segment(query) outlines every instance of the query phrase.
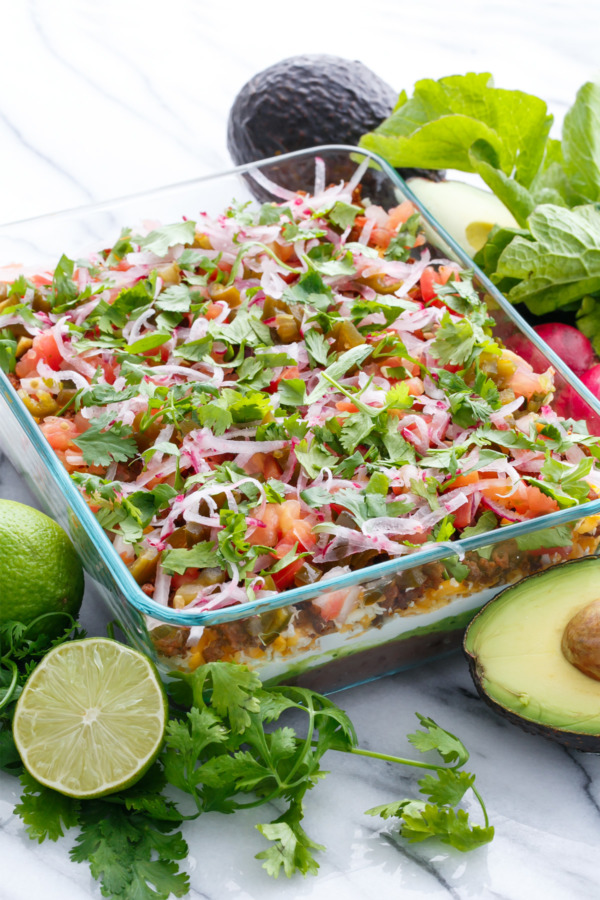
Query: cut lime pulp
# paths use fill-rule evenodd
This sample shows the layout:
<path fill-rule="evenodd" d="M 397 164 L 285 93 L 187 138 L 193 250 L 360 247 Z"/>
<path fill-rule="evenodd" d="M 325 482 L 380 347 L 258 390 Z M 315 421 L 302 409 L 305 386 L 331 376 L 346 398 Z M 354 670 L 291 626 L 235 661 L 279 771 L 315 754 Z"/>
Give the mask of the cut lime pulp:
<path fill-rule="evenodd" d="M 59 645 L 47 654 L 30 676 L 17 703 L 13 723 L 14 738 L 24 766 L 37 781 L 66 795 L 83 798 L 102 796 L 130 786 L 144 774 L 159 753 L 164 736 L 168 712 L 165 692 L 154 664 L 140 652 L 108 638 L 90 638 Z"/>

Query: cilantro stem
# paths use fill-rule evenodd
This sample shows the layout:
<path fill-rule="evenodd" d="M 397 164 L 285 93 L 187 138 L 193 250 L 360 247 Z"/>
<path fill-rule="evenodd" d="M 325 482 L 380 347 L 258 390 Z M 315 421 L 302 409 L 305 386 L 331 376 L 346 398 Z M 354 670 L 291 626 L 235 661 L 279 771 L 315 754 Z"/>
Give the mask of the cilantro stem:
<path fill-rule="evenodd" d="M 315 709 L 311 698 L 309 704 L 305 707 L 300 704 L 295 704 L 297 708 L 301 709 L 309 715 L 309 723 L 306 738 L 303 745 L 303 750 L 292 769 L 288 774 L 286 780 L 288 788 L 296 785 L 290 781 L 300 766 L 305 760 L 311 746 L 314 732 L 315 718 Z M 301 780 L 305 780 L 303 777 Z"/>
<path fill-rule="evenodd" d="M 478 801 L 480 805 L 484 819 L 485 827 L 488 828 L 489 826 L 489 820 L 486 807 L 484 802 L 481 796 L 476 788 L 471 784 L 471 790 Z"/>
<path fill-rule="evenodd" d="M 372 751 L 365 750 L 357 747 L 343 748 L 332 747 L 331 749 L 353 754 L 381 760 L 403 765 L 407 765 L 415 767 L 438 771 L 448 768 L 449 769 L 455 767 L 448 767 L 416 761 L 412 759 L 399 757 Z"/>
<path fill-rule="evenodd" d="M 11 681 L 9 685 L 5 690 L 4 695 L 0 701 L 0 710 L 10 702 L 16 687 L 19 674 L 18 668 L 15 662 L 9 659 L 2 660 L 12 671 Z"/>
<path fill-rule="evenodd" d="M 372 417 L 377 416 L 385 410 L 385 408 L 375 408 L 368 405 L 361 401 L 358 393 L 353 394 L 348 391 L 334 379 L 325 372 L 323 372 L 322 377 L 338 390 L 341 393 L 349 399 L 359 410 Z"/>
<path fill-rule="evenodd" d="M 268 795 L 264 797 L 260 797 L 255 801 L 244 803 L 235 802 L 235 808 L 239 810 L 255 808 L 266 804 L 277 798 L 281 793 L 280 787 L 277 787 Z"/>

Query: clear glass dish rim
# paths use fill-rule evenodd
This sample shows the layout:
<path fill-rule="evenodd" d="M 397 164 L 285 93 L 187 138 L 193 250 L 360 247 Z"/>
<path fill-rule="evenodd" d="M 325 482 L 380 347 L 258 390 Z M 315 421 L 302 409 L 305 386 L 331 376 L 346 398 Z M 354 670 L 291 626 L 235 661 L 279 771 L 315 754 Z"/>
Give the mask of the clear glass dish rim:
<path fill-rule="evenodd" d="M 600 498 L 533 519 L 505 526 L 500 529 L 452 542 L 433 543 L 423 549 L 397 559 L 392 559 L 330 579 L 285 591 L 263 600 L 255 600 L 213 611 L 180 611 L 155 603 L 137 585 L 123 561 L 18 396 L 5 374 L 0 369 L 0 389 L 17 420 L 43 461 L 111 576 L 127 601 L 142 613 L 158 621 L 184 626 L 222 624 L 301 602 L 313 596 L 319 586 L 326 592 L 348 587 L 364 581 L 366 571 L 370 581 L 421 565 L 456 556 L 462 559 L 466 552 L 591 516 L 600 514 Z M 289 160 L 305 157 L 315 158 L 326 152 L 345 152 L 371 158 L 417 208 L 425 220 L 452 251 L 462 266 L 473 271 L 479 283 L 517 327 L 540 351 L 565 380 L 600 417 L 600 402 L 545 343 L 489 280 L 466 253 L 429 212 L 400 175 L 377 154 L 352 145 L 323 145 L 257 161 L 209 175 L 97 203 L 80 206 L 0 225 L 0 233 L 17 225 L 48 223 L 103 211 L 117 212 L 119 208 L 134 200 L 154 198 L 208 182 L 217 181 L 271 165 L 280 165 Z"/>

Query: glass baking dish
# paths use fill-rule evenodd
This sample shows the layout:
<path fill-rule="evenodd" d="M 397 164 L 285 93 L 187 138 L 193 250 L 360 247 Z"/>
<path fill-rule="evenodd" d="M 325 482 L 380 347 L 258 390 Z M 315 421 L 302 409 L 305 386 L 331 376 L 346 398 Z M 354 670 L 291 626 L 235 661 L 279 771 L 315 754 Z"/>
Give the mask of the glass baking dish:
<path fill-rule="evenodd" d="M 154 658 L 162 672 L 193 667 L 206 660 L 224 658 L 255 666 L 265 681 L 293 681 L 327 692 L 366 681 L 439 656 L 458 647 L 466 624 L 483 604 L 510 582 L 565 559 L 596 552 L 600 527 L 600 499 L 454 542 L 427 544 L 409 555 L 364 567 L 339 577 L 280 592 L 277 596 L 210 611 L 177 610 L 157 604 L 141 590 L 4 374 L 0 370 L 0 447 L 51 515 L 69 532 L 88 574 L 129 640 Z M 431 245 L 440 255 L 473 270 L 472 262 L 426 211 L 395 171 L 379 158 L 351 147 L 333 146 L 299 152 L 240 167 L 229 172 L 106 203 L 0 226 L 0 265 L 7 267 L 0 280 L 10 280 L 12 266 L 54 266 L 63 253 L 73 258 L 114 243 L 122 227 L 192 218 L 202 210 L 216 215 L 232 201 L 280 200 L 280 189 L 313 191 L 316 174 L 327 183 L 350 179 L 362 162 L 362 195 L 387 209 L 409 198 L 420 211 Z M 575 400 L 578 418 L 586 418 L 590 431 L 599 434 L 600 404 L 479 271 L 475 269 L 476 284 L 484 295 L 495 324 L 494 332 L 509 348 L 516 338 L 534 343 L 556 370 L 556 402 L 566 416 Z M 311 616 L 311 599 L 338 591 L 359 593 L 361 616 L 339 628 L 331 623 L 316 625 Z M 572 546 L 546 552 L 523 550 L 524 536 L 568 523 L 572 530 Z M 458 557 L 470 566 L 473 576 L 461 584 L 447 574 L 443 561 Z M 314 627 L 299 638 L 293 623 L 311 622 Z M 240 634 L 251 649 L 231 653 Z M 225 657 L 218 649 L 228 646 Z"/>

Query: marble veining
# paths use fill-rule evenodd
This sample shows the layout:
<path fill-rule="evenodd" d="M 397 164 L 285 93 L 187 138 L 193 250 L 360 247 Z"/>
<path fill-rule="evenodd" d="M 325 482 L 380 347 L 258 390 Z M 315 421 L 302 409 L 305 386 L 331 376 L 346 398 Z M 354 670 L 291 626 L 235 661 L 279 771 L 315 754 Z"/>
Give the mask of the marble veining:
<path fill-rule="evenodd" d="M 581 83 L 600 76 L 597 54 L 600 8 L 596 1 L 457 0 L 455 4 L 431 0 L 422 8 L 402 0 L 346 1 L 343 6 L 308 0 L 285 9 L 271 0 L 254 5 L 237 0 L 173 0 L 168 4 L 130 0 L 54 0 L 52 4 L 28 0 L 18 4 L 0 3 L 3 44 L 0 59 L 0 222 L 8 222 L 211 174 L 232 167 L 225 144 L 228 107 L 243 83 L 264 66 L 298 52 L 327 52 L 362 60 L 397 88 L 410 88 L 416 79 L 469 71 L 491 71 L 498 86 L 526 89 L 546 98 L 559 126 Z M 415 710 L 430 716 L 465 740 L 496 834 L 493 844 L 465 856 L 440 844 L 406 844 L 389 823 L 364 815 L 365 809 L 415 792 L 417 775 L 390 764 L 332 753 L 326 761 L 331 773 L 306 799 L 306 827 L 313 838 L 327 846 L 317 878 L 272 881 L 253 857 L 265 846 L 255 824 L 277 814 L 275 808 L 223 816 L 212 814 L 185 826 L 193 900 L 333 900 L 425 900 L 596 900 L 600 895 L 597 860 L 600 841 L 600 756 L 576 753 L 522 732 L 495 716 L 477 697 L 460 653 L 450 658 L 336 695 L 355 723 L 362 746 L 413 756 L 405 735 L 416 727 Z M 16 779 L 0 775 L 0 900 L 87 900 L 101 895 L 86 866 L 68 860 L 74 834 L 55 844 L 30 842 L 20 820 L 11 813 L 20 793 Z M 8 462 L 0 457 L 0 496 L 36 504 Z M 91 633 L 102 633 L 107 618 L 87 592 L 83 618 Z"/>

